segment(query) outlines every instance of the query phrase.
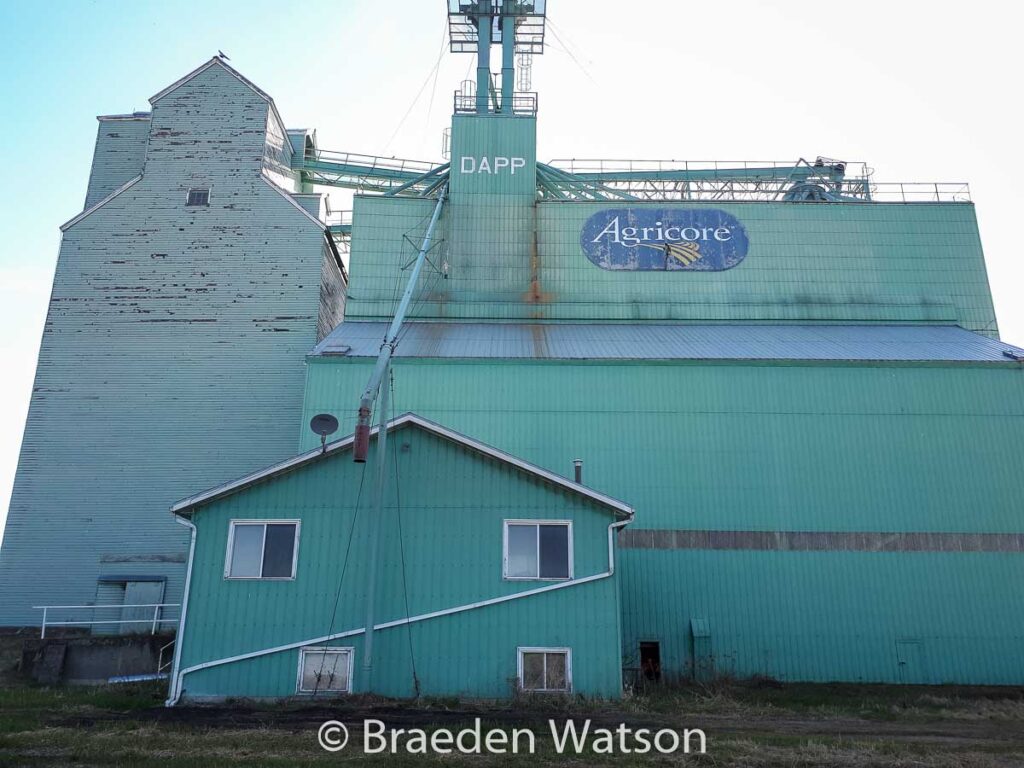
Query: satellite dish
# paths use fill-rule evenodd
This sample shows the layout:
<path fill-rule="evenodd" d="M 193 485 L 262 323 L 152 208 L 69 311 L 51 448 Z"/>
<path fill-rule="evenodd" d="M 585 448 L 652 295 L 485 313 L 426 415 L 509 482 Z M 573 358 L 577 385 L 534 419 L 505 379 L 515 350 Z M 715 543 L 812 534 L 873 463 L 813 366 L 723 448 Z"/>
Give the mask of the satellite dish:
<path fill-rule="evenodd" d="M 330 414 L 322 413 L 313 417 L 310 422 L 310 427 L 312 431 L 320 436 L 322 448 L 325 448 L 326 438 L 338 430 L 339 424 L 337 418 Z"/>

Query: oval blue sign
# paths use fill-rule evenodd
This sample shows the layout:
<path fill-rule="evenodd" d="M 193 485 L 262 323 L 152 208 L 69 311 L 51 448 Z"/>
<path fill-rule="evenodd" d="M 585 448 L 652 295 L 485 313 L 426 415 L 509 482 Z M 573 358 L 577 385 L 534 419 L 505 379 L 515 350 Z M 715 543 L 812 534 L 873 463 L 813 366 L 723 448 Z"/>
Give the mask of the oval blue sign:
<path fill-rule="evenodd" d="M 734 216 L 722 210 L 705 208 L 685 209 L 623 208 L 603 210 L 591 216 L 584 225 L 581 234 L 581 246 L 588 259 L 602 269 L 636 271 L 723 271 L 736 266 L 747 254 L 749 243 L 745 229 Z"/>

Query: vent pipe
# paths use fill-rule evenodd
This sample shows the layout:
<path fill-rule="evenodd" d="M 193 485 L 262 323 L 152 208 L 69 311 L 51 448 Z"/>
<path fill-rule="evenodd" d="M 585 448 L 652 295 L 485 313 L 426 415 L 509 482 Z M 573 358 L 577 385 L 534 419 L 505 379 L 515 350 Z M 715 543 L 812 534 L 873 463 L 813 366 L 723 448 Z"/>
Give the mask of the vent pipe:
<path fill-rule="evenodd" d="M 577 484 L 582 484 L 582 473 L 583 463 L 582 459 L 573 459 L 574 471 L 574 479 Z"/>

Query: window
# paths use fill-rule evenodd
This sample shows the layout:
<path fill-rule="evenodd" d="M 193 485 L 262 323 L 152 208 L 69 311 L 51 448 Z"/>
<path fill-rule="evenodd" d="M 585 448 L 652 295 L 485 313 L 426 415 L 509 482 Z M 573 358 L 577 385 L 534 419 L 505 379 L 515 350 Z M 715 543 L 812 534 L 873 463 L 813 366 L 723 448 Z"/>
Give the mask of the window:
<path fill-rule="evenodd" d="M 195 189 L 189 189 L 187 193 L 186 206 L 209 206 L 210 194 L 210 188 L 197 188 Z"/>
<path fill-rule="evenodd" d="M 518 648 L 518 677 L 521 690 L 537 692 L 570 692 L 572 688 L 571 681 L 571 650 L 567 648 Z"/>
<path fill-rule="evenodd" d="M 350 689 L 352 661 L 352 648 L 342 648 L 308 647 L 300 649 L 297 689 L 298 693 L 340 692 L 347 693 Z"/>
<path fill-rule="evenodd" d="M 294 579 L 300 522 L 296 521 L 231 521 L 225 570 L 225 578 L 254 579 Z"/>
<path fill-rule="evenodd" d="M 504 579 L 572 579 L 572 540 L 571 521 L 505 521 L 504 538 Z"/>

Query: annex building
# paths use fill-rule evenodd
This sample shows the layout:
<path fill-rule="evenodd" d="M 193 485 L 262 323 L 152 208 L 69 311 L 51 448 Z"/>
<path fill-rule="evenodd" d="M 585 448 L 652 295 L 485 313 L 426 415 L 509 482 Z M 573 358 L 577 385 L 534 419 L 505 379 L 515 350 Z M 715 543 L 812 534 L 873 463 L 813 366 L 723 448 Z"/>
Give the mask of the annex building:
<path fill-rule="evenodd" d="M 538 161 L 536 99 L 515 77 L 544 45 L 544 2 L 449 0 L 452 48 L 478 54 L 477 86 L 456 92 L 448 158 L 433 164 L 322 150 L 312 130 L 287 130 L 270 97 L 218 57 L 153 96 L 150 113 L 102 117 L 84 211 L 65 227 L 0 563 L 0 625 L 38 625 L 41 605 L 83 605 L 82 626 L 99 615 L 135 618 L 157 603 L 160 621 L 178 629 L 170 700 L 358 693 L 503 696 L 522 690 L 612 697 L 641 677 L 675 680 L 762 676 L 789 681 L 1023 684 L 1024 680 L 1024 510 L 1018 489 L 1024 446 L 1024 350 L 999 339 L 973 203 L 965 185 L 878 183 L 856 164 L 825 159 L 735 166 L 662 162 Z M 351 219 L 328 216 L 320 194 L 332 186 L 356 189 Z M 324 414 L 338 420 L 336 434 L 309 429 Z M 491 46 L 501 46 L 501 77 L 491 75 Z"/>

